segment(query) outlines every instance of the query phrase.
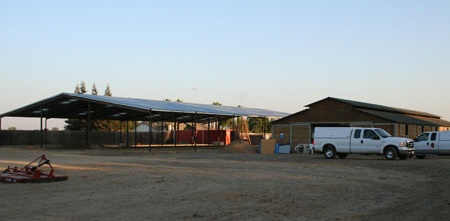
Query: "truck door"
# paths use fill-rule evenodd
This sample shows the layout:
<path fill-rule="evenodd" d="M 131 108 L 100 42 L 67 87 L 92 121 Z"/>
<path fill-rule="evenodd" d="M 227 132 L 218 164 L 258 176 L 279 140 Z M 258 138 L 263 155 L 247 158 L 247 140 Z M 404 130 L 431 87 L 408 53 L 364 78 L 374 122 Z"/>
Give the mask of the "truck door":
<path fill-rule="evenodd" d="M 436 138 L 437 138 L 437 133 L 435 132 L 431 133 L 430 132 L 429 144 L 430 150 L 430 154 L 439 154 L 439 149 L 438 142 Z"/>
<path fill-rule="evenodd" d="M 362 141 L 361 139 L 360 153 L 379 153 L 380 151 L 381 146 L 382 142 L 380 137 L 376 132 L 371 129 L 364 129 L 363 134 Z"/>
<path fill-rule="evenodd" d="M 416 153 L 417 154 L 426 154 L 430 152 L 429 147 L 429 141 L 430 133 L 423 133 L 413 140 L 415 141 L 414 145 Z"/>
<path fill-rule="evenodd" d="M 360 153 L 361 149 L 361 140 L 362 142 L 361 131 L 363 130 L 359 129 L 355 129 L 357 130 L 354 130 L 350 141 L 350 153 Z"/>

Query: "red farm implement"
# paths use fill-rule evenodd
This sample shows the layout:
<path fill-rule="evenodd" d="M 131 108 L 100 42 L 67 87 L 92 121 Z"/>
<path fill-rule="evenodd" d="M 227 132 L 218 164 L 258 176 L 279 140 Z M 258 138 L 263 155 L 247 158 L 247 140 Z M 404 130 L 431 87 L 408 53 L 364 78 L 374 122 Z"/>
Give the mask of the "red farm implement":
<path fill-rule="evenodd" d="M 44 154 L 31 162 L 24 167 L 20 169 L 17 166 L 13 167 L 8 166 L 8 168 L 3 171 L 0 175 L 0 181 L 10 183 L 34 183 L 51 182 L 64 181 L 69 178 L 66 176 L 58 176 L 54 174 L 54 169 Z M 50 171 L 44 170 L 44 165 L 48 165 Z"/>

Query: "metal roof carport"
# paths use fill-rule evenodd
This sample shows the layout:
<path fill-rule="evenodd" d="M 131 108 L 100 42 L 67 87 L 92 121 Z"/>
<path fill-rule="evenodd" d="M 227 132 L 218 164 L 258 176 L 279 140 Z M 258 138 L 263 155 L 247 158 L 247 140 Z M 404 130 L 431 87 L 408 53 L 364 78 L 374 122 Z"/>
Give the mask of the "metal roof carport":
<path fill-rule="evenodd" d="M 42 147 L 42 141 L 43 119 L 59 118 L 62 119 L 86 119 L 88 122 L 88 127 L 86 133 L 86 144 L 90 146 L 89 135 L 91 128 L 91 119 L 127 121 L 148 121 L 152 126 L 152 122 L 172 122 L 183 123 L 187 122 L 198 123 L 203 123 L 223 120 L 242 116 L 264 118 L 279 118 L 289 115 L 286 113 L 262 109 L 212 105 L 162 101 L 132 98 L 113 97 L 84 94 L 62 93 L 11 111 L 0 115 L 0 131 L 1 129 L 1 118 L 6 117 L 25 117 L 40 118 L 41 142 Z M 152 130 L 150 126 L 149 133 L 149 149 L 150 151 L 152 142 L 151 137 Z"/>

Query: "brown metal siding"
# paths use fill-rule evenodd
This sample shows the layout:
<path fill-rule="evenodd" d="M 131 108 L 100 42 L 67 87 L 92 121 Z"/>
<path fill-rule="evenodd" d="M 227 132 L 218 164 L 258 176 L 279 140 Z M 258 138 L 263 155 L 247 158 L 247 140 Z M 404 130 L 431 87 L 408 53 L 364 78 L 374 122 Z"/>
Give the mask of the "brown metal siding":
<path fill-rule="evenodd" d="M 294 151 L 295 146 L 296 146 L 299 144 L 310 144 L 311 137 L 310 136 L 310 125 L 291 125 L 291 132 L 292 132 L 291 136 L 292 140 L 291 145 L 291 151 Z"/>
<path fill-rule="evenodd" d="M 276 124 L 278 125 L 273 125 L 273 129 L 272 136 L 273 139 L 276 139 L 279 144 L 286 144 L 290 143 L 290 125 L 288 124 Z M 283 139 L 281 139 L 281 133 L 284 133 L 284 135 Z"/>

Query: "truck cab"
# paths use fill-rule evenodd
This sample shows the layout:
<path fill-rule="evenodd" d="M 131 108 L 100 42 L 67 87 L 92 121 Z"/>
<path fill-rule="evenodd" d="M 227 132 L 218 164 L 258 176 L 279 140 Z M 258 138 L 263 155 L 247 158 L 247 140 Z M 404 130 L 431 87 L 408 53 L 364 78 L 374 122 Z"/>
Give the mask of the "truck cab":
<path fill-rule="evenodd" d="M 384 155 L 388 160 L 397 159 L 395 158 L 405 159 L 414 155 L 414 142 L 410 139 L 398 137 L 392 137 L 389 133 L 382 129 L 378 128 L 367 128 L 345 127 L 316 127 L 314 135 L 314 151 L 323 152 L 326 158 L 333 158 L 337 156 L 344 159 L 349 154 L 373 154 Z"/>
<path fill-rule="evenodd" d="M 433 131 L 431 132 L 425 132 L 421 134 L 414 139 L 415 143 L 416 153 L 416 158 L 423 159 L 427 155 L 450 155 L 450 131 Z"/>

